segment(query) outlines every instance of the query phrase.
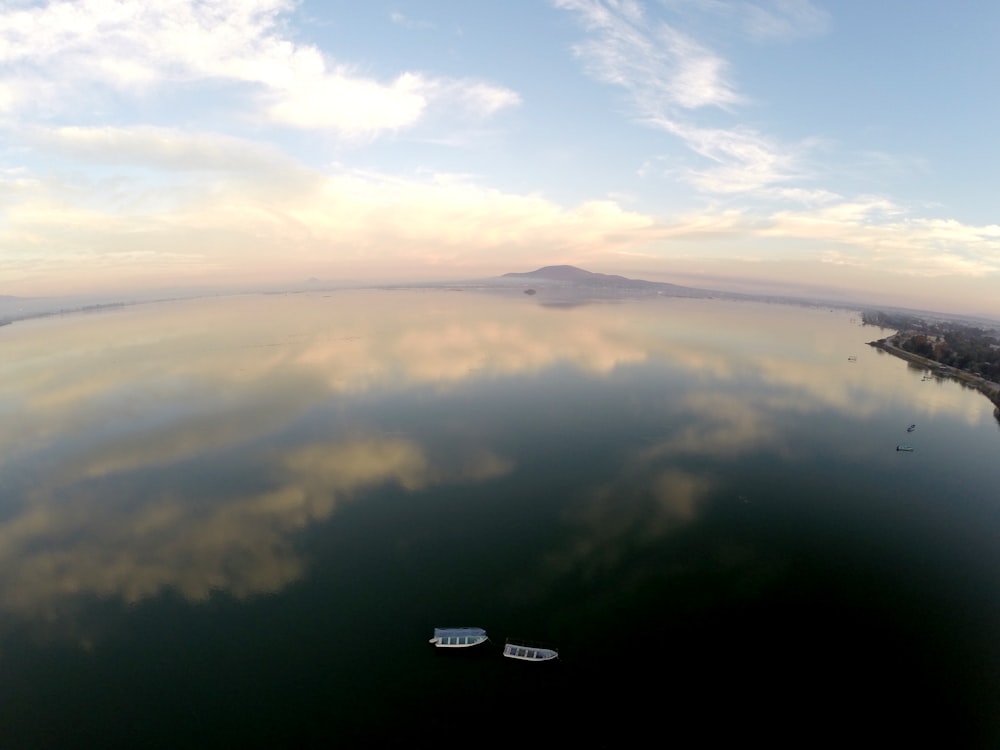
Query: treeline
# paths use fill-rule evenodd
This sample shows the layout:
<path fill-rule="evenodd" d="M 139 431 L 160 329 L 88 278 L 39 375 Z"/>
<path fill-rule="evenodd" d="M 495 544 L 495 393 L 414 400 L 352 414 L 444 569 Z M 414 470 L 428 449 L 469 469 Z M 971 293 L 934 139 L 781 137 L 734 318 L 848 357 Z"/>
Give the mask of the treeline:
<path fill-rule="evenodd" d="M 930 321 L 903 314 L 871 311 L 862 313 L 862 320 L 865 324 L 894 329 L 900 333 L 894 338 L 895 345 L 902 349 L 935 361 L 943 365 L 966 371 L 1000 383 L 1000 339 L 994 331 L 949 321 Z"/>

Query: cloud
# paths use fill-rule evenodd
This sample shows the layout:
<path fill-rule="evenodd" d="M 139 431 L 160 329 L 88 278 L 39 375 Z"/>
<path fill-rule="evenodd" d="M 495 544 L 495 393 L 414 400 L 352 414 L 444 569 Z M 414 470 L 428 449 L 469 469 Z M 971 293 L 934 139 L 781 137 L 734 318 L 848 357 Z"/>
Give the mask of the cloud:
<path fill-rule="evenodd" d="M 36 490 L 27 509 L 0 522 L 0 596 L 5 614 L 54 621 L 79 597 L 89 595 L 135 602 L 171 587 L 190 601 L 202 601 L 218 590 L 237 598 L 278 591 L 303 575 L 308 565 L 291 540 L 294 532 L 332 516 L 338 508 L 372 488 L 391 483 L 413 492 L 430 485 L 485 481 L 511 471 L 511 463 L 493 454 L 458 450 L 466 459 L 445 472 L 435 468 L 417 443 L 399 438 L 370 438 L 301 446 L 284 454 L 269 468 L 277 486 L 250 496 L 214 497 L 210 503 L 167 489 L 141 503 L 124 503 L 84 488 L 69 507 L 47 488 Z"/>
<path fill-rule="evenodd" d="M 415 19 L 398 11 L 392 11 L 389 15 L 390 22 L 409 29 L 434 29 L 436 25 L 429 21 L 420 19 Z"/>
<path fill-rule="evenodd" d="M 569 369 L 598 379 L 620 367 L 641 374 L 651 362 L 671 369 L 686 391 L 647 404 L 663 429 L 612 478 L 566 512 L 573 539 L 524 582 L 529 593 L 575 575 L 604 574 L 638 548 L 650 548 L 697 518 L 719 484 L 701 471 L 704 457 L 748 456 L 762 450 L 787 456 L 814 448 L 792 437 L 787 427 L 830 407 L 862 417 L 885 408 L 884 394 L 900 376 L 897 368 L 847 366 L 846 356 L 860 339 L 849 329 L 816 344 L 817 321 L 830 319 L 827 309 L 803 308 L 792 318 L 781 306 L 687 300 L 555 312 L 520 297 L 417 291 L 357 291 L 320 295 L 253 295 L 134 307 L 123 313 L 68 317 L 38 325 L 10 326 L 3 336 L 9 361 L 0 460 L 11 498 L 0 524 L 0 606 L 7 614 L 65 620 L 63 604 L 88 595 L 138 601 L 168 586 L 196 602 L 219 590 L 237 598 L 279 590 L 308 569 L 294 535 L 382 485 L 410 490 L 503 477 L 516 468 L 510 459 L 489 447 L 470 420 L 441 420 L 434 440 L 421 441 L 366 425 L 363 413 L 341 412 L 344 393 L 366 394 L 364 404 L 411 390 L 467 388 L 471 382 Z M 928 415 L 966 399 L 958 388 L 920 405 Z M 189 483 L 190 465 L 213 474 L 207 484 Z M 306 439 L 288 446 L 307 414 Z M 752 402 L 738 395 L 749 383 L 760 392 Z M 969 422 L 992 418 L 980 407 L 969 411 Z M 317 423 L 328 425 L 334 433 L 316 437 Z M 771 333 L 780 319 L 781 340 Z"/>
<path fill-rule="evenodd" d="M 694 109 L 710 106 L 725 106 L 742 101 L 725 78 L 725 61 L 677 29 L 665 23 L 647 20 L 640 4 L 627 0 L 620 2 L 602 2 L 598 0 L 554 0 L 555 7 L 576 12 L 594 38 L 575 46 L 575 52 L 596 79 L 625 88 L 631 93 L 635 107 L 644 116 L 659 117 L 664 110 L 675 108 Z"/>
<path fill-rule="evenodd" d="M 663 128 L 682 138 L 690 149 L 716 165 L 712 168 L 691 170 L 687 179 L 701 190 L 711 193 L 732 193 L 759 192 L 774 184 L 788 181 L 800 176 L 796 149 L 777 143 L 757 132 L 741 127 L 726 129 L 695 127 L 665 120 Z"/>
<path fill-rule="evenodd" d="M 831 24 L 830 13 L 807 0 L 770 0 L 770 2 L 753 3 L 749 2 L 736 4 L 739 10 L 744 15 L 746 27 L 751 36 L 760 40 L 787 40 L 821 35 L 827 33 Z"/>
<path fill-rule="evenodd" d="M 297 78 L 281 88 L 275 88 L 264 97 L 268 102 L 267 111 L 275 121 L 300 128 L 332 128 L 344 136 L 353 138 L 370 137 L 382 131 L 394 131 L 415 125 L 431 107 L 470 118 L 488 118 L 500 110 L 518 105 L 521 97 L 511 90 L 472 80 L 430 78 L 414 73 L 403 73 L 387 85 L 355 76 L 343 70 L 319 70 Z"/>
<path fill-rule="evenodd" d="M 754 201 L 758 206 L 754 216 L 745 205 L 735 210 L 711 206 L 697 218 L 677 217 L 658 237 L 716 239 L 723 235 L 750 241 L 778 238 L 795 241 L 795 246 L 824 265 L 863 268 L 893 275 L 986 277 L 1000 273 L 1000 251 L 994 226 L 973 226 L 950 219 L 914 219 L 907 209 L 884 197 L 860 196 L 846 197 L 827 189 L 801 186 L 817 175 L 807 165 L 808 154 L 823 143 L 814 136 L 789 144 L 745 124 L 705 125 L 703 109 L 710 106 L 730 114 L 746 99 L 726 78 L 727 62 L 701 43 L 667 23 L 648 18 L 646 7 L 633 0 L 553 0 L 556 7 L 576 13 L 589 37 L 575 48 L 587 71 L 596 79 L 619 87 L 628 92 L 637 121 L 676 137 L 701 163 L 670 169 L 670 177 L 685 181 L 711 199 Z M 766 2 L 728 2 L 668 0 L 660 6 L 677 15 L 700 16 L 761 41 L 786 40 L 827 33 L 830 23 L 829 14 L 806 0 L 773 0 Z M 868 154 L 865 162 L 879 161 L 880 171 L 922 168 L 921 160 Z M 754 247 L 756 257 L 773 256 L 775 248 Z M 650 174 L 652 162 L 645 163 L 641 173 Z"/>
<path fill-rule="evenodd" d="M 40 349 L 29 327 L 4 337 L 4 355 L 17 364 L 5 381 L 13 400 L 4 411 L 5 430 L 0 432 L 0 471 L 42 446 L 56 450 L 64 435 L 88 435 L 37 483 L 60 486 L 188 461 L 286 432 L 298 419 L 340 395 L 404 391 L 432 387 L 442 391 L 482 378 L 511 377 L 567 365 L 598 378 L 647 359 L 650 353 L 640 331 L 596 306 L 575 312 L 576 326 L 536 304 L 511 306 L 507 296 L 408 293 L 343 292 L 331 298 L 290 296 L 234 297 L 188 301 L 165 310 L 155 304 L 130 307 L 126 314 L 69 317 L 46 333 L 48 345 Z M 108 432 L 108 414 L 128 415 L 116 430 Z M 405 327 L 399 328 L 400 304 L 408 310 Z M 435 465 L 449 467 L 449 458 L 435 458 Z"/>
<path fill-rule="evenodd" d="M 100 126 L 96 127 L 64 126 L 51 128 L 37 127 L 21 130 L 23 142 L 49 154 L 57 154 L 76 160 L 105 165 L 124 165 L 178 172 L 201 172 L 214 171 L 235 174 L 273 175 L 277 172 L 304 174 L 308 171 L 278 150 L 267 145 L 221 134 L 189 132 L 174 128 L 153 126 Z"/>
<path fill-rule="evenodd" d="M 744 124 L 727 128 L 702 126 L 692 120 L 696 110 L 711 107 L 728 110 L 746 100 L 726 78 L 727 62 L 691 37 L 662 21 L 648 21 L 641 6 L 633 2 L 602 2 L 598 0 L 554 0 L 557 7 L 576 12 L 592 38 L 576 46 L 576 52 L 588 71 L 598 80 L 621 87 L 628 91 L 637 120 L 677 137 L 694 153 L 716 166 L 689 169 L 684 178 L 704 193 L 725 194 L 754 192 L 800 176 L 799 153 L 804 147 L 778 143 Z"/>
<path fill-rule="evenodd" d="M 381 130 L 396 130 L 413 124 L 419 119 L 427 105 L 427 98 L 422 91 L 425 87 L 420 77 L 412 74 L 403 74 L 387 85 L 335 72 L 331 74 L 321 69 L 280 89 L 275 89 L 271 95 L 276 101 L 268 107 L 269 114 L 276 120 L 285 124 L 307 128 L 333 128 L 348 136 L 366 135 Z"/>
<path fill-rule="evenodd" d="M 507 193 L 482 186 L 466 175 L 432 175 L 420 179 L 346 170 L 327 174 L 306 168 L 271 150 L 235 139 L 185 134 L 168 129 L 64 128 L 34 131 L 35 145 L 96 163 L 120 164 L 128 171 L 113 180 L 47 184 L 23 170 L 0 173 L 0 191 L 5 201 L 5 222 L 0 228 L 0 280 L 21 293 L 54 293 L 53 282 L 73 269 L 72 284 L 117 278 L 139 285 L 179 283 L 223 275 L 232 280 L 251 280 L 244 269 L 253 269 L 256 278 L 349 273 L 352 278 L 385 276 L 401 265 L 426 275 L 476 275 L 494 271 L 497 256 L 510 268 L 537 261 L 537 247 L 546 247 L 546 258 L 573 263 L 634 253 L 653 258 L 673 257 L 725 236 L 733 253 L 741 252 L 736 243 L 765 242 L 757 256 L 775 258 L 792 251 L 775 240 L 794 242 L 822 264 L 872 269 L 892 275 L 986 275 L 1000 272 L 1000 235 L 996 225 L 971 225 L 948 219 L 913 218 L 905 207 L 881 196 L 842 197 L 830 191 L 781 188 L 780 200 L 797 203 L 796 209 L 763 212 L 718 208 L 660 222 L 610 201 L 593 201 L 565 207 L 539 196 Z M 760 161 L 729 179 L 763 182 L 791 165 L 754 150 L 749 143 L 746 161 Z M 740 145 L 704 141 L 705 153 L 736 151 Z M 723 180 L 726 166 L 700 173 L 703 181 Z M 163 171 L 152 183 L 140 170 L 155 167 Z"/>
<path fill-rule="evenodd" d="M 238 84 L 222 94 L 243 110 L 256 103 L 256 116 L 277 124 L 299 128 L 330 130 L 347 137 L 372 137 L 415 125 L 432 106 L 446 112 L 457 102 L 465 112 L 485 117 L 521 101 L 515 92 L 482 81 L 432 77 L 404 70 L 389 81 L 380 81 L 333 62 L 316 46 L 294 42 L 283 33 L 283 21 L 296 7 L 290 0 L 126 0 L 112 4 L 98 0 L 52 1 L 40 6 L 29 5 L 0 11 L 0 65 L 8 71 L 0 79 L 0 104 L 11 110 L 50 116 L 79 108 L 93 109 L 94 98 L 110 92 L 140 97 L 170 84 L 172 95 L 193 95 L 199 85 Z"/>
<path fill-rule="evenodd" d="M 679 431 L 675 437 L 649 451 L 649 455 L 679 456 L 698 455 L 736 455 L 759 449 L 762 445 L 773 443 L 776 437 L 772 426 L 768 424 L 759 406 L 747 404 L 738 397 L 724 393 L 711 395 L 704 392 L 694 392 L 686 398 L 681 405 L 683 409 L 698 414 L 698 419 Z M 762 357 L 759 361 L 746 362 L 748 369 L 760 366 L 767 361 Z"/>
<path fill-rule="evenodd" d="M 417 179 L 370 171 L 309 168 L 273 148 L 237 138 L 158 127 L 21 127 L 20 140 L 42 153 L 102 167 L 85 178 L 63 172 L 49 177 L 22 168 L 0 171 L 0 194 L 4 199 L 4 222 L 0 226 L 0 281 L 15 294 L 50 294 L 65 290 L 56 284 L 161 285 L 224 277 L 233 282 L 347 273 L 351 278 L 384 276 L 405 265 L 415 274 L 455 276 L 494 272 L 498 256 L 509 269 L 536 262 L 539 246 L 553 262 L 583 263 L 631 254 L 657 259 L 701 251 L 707 241 L 726 238 L 734 255 L 742 252 L 735 243 L 758 242 L 757 257 L 805 254 L 826 266 L 869 268 L 895 276 L 958 274 L 983 277 L 1000 272 L 1000 232 L 996 225 L 972 225 L 946 218 L 914 218 L 907 208 L 881 195 L 845 197 L 828 190 L 776 184 L 796 171 L 796 158 L 748 132 L 675 127 L 714 167 L 691 171 L 687 177 L 718 193 L 742 189 L 765 201 L 795 205 L 792 209 L 716 207 L 662 221 L 607 200 L 563 206 L 540 195 L 503 192 L 479 184 L 477 176 L 429 173 Z"/>
<path fill-rule="evenodd" d="M 887 199 L 878 196 L 862 199 L 837 201 L 817 209 L 801 211 L 781 211 L 772 215 L 767 227 L 760 231 L 763 236 L 782 237 L 823 242 L 824 249 L 821 257 L 824 262 L 839 265 L 851 265 L 896 274 L 919 276 L 936 276 L 956 274 L 974 277 L 1000 273 L 1000 225 L 970 225 L 950 219 L 912 218 L 904 208 Z"/>
<path fill-rule="evenodd" d="M 830 13 L 814 4 L 811 0 L 659 0 L 660 4 L 686 18 L 707 19 L 709 23 L 717 27 L 721 25 L 738 27 L 743 34 L 758 42 L 782 42 L 822 35 L 829 31 L 831 24 Z"/>
<path fill-rule="evenodd" d="M 403 263 L 425 273 L 448 262 L 450 275 L 484 264 L 501 252 L 510 264 L 537 259 L 538 247 L 546 247 L 548 256 L 575 259 L 629 243 L 627 234 L 649 228 L 654 220 L 641 213 L 623 210 L 612 201 L 591 201 L 567 208 L 538 195 L 520 195 L 483 187 L 466 178 L 433 174 L 422 179 L 348 170 L 312 171 L 263 148 L 235 139 L 186 134 L 167 129 L 67 128 L 34 132 L 36 142 L 93 162 L 125 165 L 126 170 L 112 179 L 92 176 L 67 182 L 46 183 L 0 174 L 0 192 L 9 192 L 4 225 L 0 225 L 0 244 L 19 251 L 0 255 L 0 283 L 23 284 L 22 293 L 55 293 L 36 287 L 76 269 L 75 284 L 98 272 L 108 280 L 128 277 L 129 283 L 172 283 L 225 273 L 242 275 L 251 267 L 260 279 L 280 268 L 284 278 L 328 272 L 384 276 Z M 143 168 L 168 169 L 151 177 Z"/>
<path fill-rule="evenodd" d="M 209 75 L 266 81 L 267 64 L 312 53 L 311 48 L 297 48 L 277 35 L 275 26 L 279 14 L 289 12 L 294 4 L 286 0 L 258 0 L 244 3 L 237 0 L 207 0 L 203 2 L 157 0 L 108 3 L 101 0 L 51 1 L 40 5 L 22 4 L 22 10 L 8 8 L 1 16 L 3 31 L 0 62 L 48 72 L 57 72 L 73 81 L 88 80 L 125 88 L 166 80 L 182 81 Z M 256 63 L 257 74 L 249 73 Z"/>

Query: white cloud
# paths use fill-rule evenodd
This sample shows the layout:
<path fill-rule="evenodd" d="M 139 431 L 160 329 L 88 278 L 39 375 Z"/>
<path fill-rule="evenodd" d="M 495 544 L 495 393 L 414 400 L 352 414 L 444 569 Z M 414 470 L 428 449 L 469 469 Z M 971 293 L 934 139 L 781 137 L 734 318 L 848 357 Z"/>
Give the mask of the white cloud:
<path fill-rule="evenodd" d="M 605 3 L 600 0 L 553 0 L 556 7 L 577 12 L 594 38 L 577 46 L 575 51 L 596 79 L 623 87 L 631 93 L 637 110 L 645 117 L 662 117 L 664 110 L 676 108 L 693 109 L 710 106 L 724 106 L 740 102 L 741 98 L 724 77 L 726 61 L 667 23 L 649 21 L 638 4 L 626 1 Z"/>
<path fill-rule="evenodd" d="M 397 130 L 414 125 L 433 106 L 454 116 L 488 118 L 500 110 L 520 103 L 520 97 L 513 91 L 478 81 L 455 79 L 432 79 L 416 73 L 404 73 L 387 85 L 338 71 L 330 73 L 319 69 L 311 75 L 300 76 L 283 88 L 273 90 L 267 95 L 272 101 L 267 108 L 273 119 L 288 125 L 306 128 L 332 128 L 349 137 L 364 137 L 388 130 Z"/>
<path fill-rule="evenodd" d="M 457 101 L 465 112 L 486 116 L 520 101 L 515 92 L 481 81 L 430 77 L 403 71 L 388 83 L 358 74 L 334 62 L 315 46 L 295 42 L 283 33 L 282 20 L 295 6 L 288 0 L 126 0 L 54 0 L 43 5 L 0 11 L 0 65 L 7 69 L 0 77 L 0 107 L 45 113 L 80 104 L 87 94 L 104 91 L 134 94 L 151 91 L 167 83 L 187 85 L 214 82 L 249 84 L 260 96 L 262 117 L 294 127 L 331 129 L 350 136 L 372 135 L 413 125 L 431 105 L 440 105 L 445 112 Z M 57 82 L 27 98 L 23 87 L 35 80 Z"/>
<path fill-rule="evenodd" d="M 273 173 L 277 170 L 293 171 L 304 174 L 307 170 L 273 148 L 233 137 L 208 133 L 190 133 L 172 128 L 150 126 L 130 127 L 103 126 L 99 127 L 66 126 L 53 128 L 32 128 L 23 132 L 25 142 L 48 153 L 56 153 L 79 160 L 102 164 L 125 164 L 174 171 L 222 171 L 230 173 Z"/>
<path fill-rule="evenodd" d="M 689 37 L 663 23 L 653 41 L 664 43 L 675 62 L 676 70 L 667 80 L 667 90 L 681 107 L 692 109 L 707 106 L 721 106 L 740 102 L 741 98 L 725 79 L 723 74 L 727 65 L 725 60 L 712 53 Z"/>
<path fill-rule="evenodd" d="M 799 176 L 799 153 L 804 147 L 778 143 L 749 127 L 737 125 L 729 128 L 701 126 L 692 121 L 694 110 L 709 107 L 726 109 L 745 100 L 725 77 L 727 62 L 692 38 L 663 22 L 648 21 L 637 4 L 629 2 L 602 2 L 598 0 L 554 0 L 557 7 L 577 12 L 593 37 L 577 47 L 577 53 L 596 79 L 622 87 L 629 93 L 635 112 L 641 121 L 678 137 L 691 151 L 713 163 L 712 167 L 690 169 L 686 175 L 686 180 L 705 193 L 728 194 L 758 191 Z"/>
<path fill-rule="evenodd" d="M 711 168 L 691 170 L 689 180 L 703 191 L 713 193 L 733 193 L 759 190 L 775 183 L 786 181 L 798 176 L 797 156 L 794 149 L 774 142 L 762 134 L 743 128 L 722 129 L 693 127 L 675 123 L 664 123 L 665 129 L 681 137 L 689 148 L 717 166 Z"/>
<path fill-rule="evenodd" d="M 905 279 L 942 279 L 946 277 L 983 280 L 1000 279 L 1000 225 L 971 225 L 952 219 L 931 219 L 912 216 L 906 208 L 883 196 L 861 196 L 849 199 L 828 191 L 792 191 L 783 198 L 799 203 L 799 209 L 770 212 L 718 208 L 678 216 L 646 230 L 651 242 L 642 244 L 640 231 L 629 234 L 632 242 L 622 254 L 635 254 L 635 248 L 643 248 L 646 258 L 669 257 L 676 272 L 678 260 L 699 264 L 699 258 L 728 267 L 739 257 L 741 267 L 750 263 L 767 264 L 772 278 L 809 275 L 814 279 L 823 277 L 825 267 L 851 268 L 878 279 L 877 289 L 887 289 Z M 863 277 L 853 277 L 851 282 L 857 284 Z M 725 247 L 720 251 L 718 243 L 724 241 Z M 694 283 L 711 286 L 709 281 Z"/>
<path fill-rule="evenodd" d="M 831 25 L 830 14 L 809 0 L 659 0 L 660 4 L 665 5 L 678 14 L 688 17 L 708 17 L 710 23 L 717 25 L 723 23 L 737 26 L 749 37 L 760 42 L 785 41 L 822 35 L 828 31 Z"/>
<path fill-rule="evenodd" d="M 170 586 L 190 601 L 204 601 L 221 588 L 237 599 L 280 590 L 303 574 L 307 566 L 293 543 L 294 534 L 312 523 L 326 519 L 373 487 L 391 483 L 411 492 L 429 485 L 477 482 L 509 473 L 512 462 L 490 452 L 462 451 L 465 463 L 443 469 L 432 464 L 420 445 L 401 438 L 373 438 L 299 446 L 280 457 L 273 467 L 274 486 L 247 496 L 215 497 L 208 508 L 172 488 L 163 489 L 151 504 L 116 509 L 106 498 L 86 488 L 80 491 L 71 508 L 58 507 L 59 486 L 35 488 L 27 509 L 0 522 L 0 587 L 5 615 L 65 620 L 64 606 L 78 596 L 118 597 L 133 604 Z M 123 463 L 117 455 L 95 473 L 83 472 L 66 478 L 76 481 L 105 472 L 125 477 L 135 467 L 155 465 L 163 458 L 155 454 L 130 456 Z"/>
<path fill-rule="evenodd" d="M 415 19 L 404 14 L 398 11 L 392 11 L 389 15 L 389 19 L 393 23 L 408 29 L 431 29 L 435 27 L 433 23 L 427 20 Z"/>
<path fill-rule="evenodd" d="M 1000 273 L 1000 225 L 973 226 L 953 220 L 912 218 L 899 206 L 885 198 L 871 197 L 866 199 L 836 202 L 817 210 L 779 212 L 772 216 L 768 228 L 761 230 L 763 236 L 792 238 L 822 243 L 821 261 L 828 263 L 860 267 L 896 274 L 930 277 L 955 274 L 973 277 L 981 277 Z"/>
<path fill-rule="evenodd" d="M 793 203 L 812 208 L 816 208 L 829 205 L 843 200 L 843 196 L 833 191 L 822 188 L 774 187 L 761 191 L 761 195 L 770 195 L 776 200 L 783 203 Z"/>
<path fill-rule="evenodd" d="M 0 282 L 14 293 L 33 294 L 62 291 L 42 285 L 107 283 L 119 279 L 139 285 L 178 283 L 221 275 L 234 280 L 251 268 L 258 278 L 345 274 L 352 278 L 384 276 L 404 267 L 419 275 L 477 275 L 482 268 L 492 272 L 499 257 L 509 269 L 536 262 L 540 247 L 551 262 L 587 263 L 591 258 L 611 259 L 625 253 L 657 259 L 709 252 L 710 244 L 726 238 L 728 254 L 739 256 L 749 242 L 760 257 L 813 259 L 828 265 L 871 269 L 894 276 L 960 274 L 970 277 L 1000 273 L 1000 225 L 975 226 L 949 219 L 910 218 L 906 208 L 882 196 L 843 197 L 822 189 L 768 188 L 796 209 L 754 214 L 745 208 L 715 207 L 662 223 L 610 200 L 563 206 L 538 195 L 504 192 L 481 185 L 474 176 L 428 172 L 419 179 L 374 172 L 311 169 L 269 148 L 235 138 L 189 133 L 168 128 L 32 128 L 23 138 L 41 151 L 115 169 L 113 176 L 51 180 L 24 169 L 0 171 L 4 215 L 0 230 Z M 720 171 L 740 148 L 704 142 L 707 158 L 719 151 Z M 757 166 L 760 185 L 787 165 L 767 161 L 765 148 Z M 751 163 L 758 153 L 747 145 L 744 162 Z M 723 173 L 708 171 L 702 178 L 723 180 Z M 755 174 L 749 167 L 730 179 Z"/>
<path fill-rule="evenodd" d="M 412 74 L 403 74 L 387 85 L 338 73 L 329 74 L 321 70 L 316 74 L 291 83 L 285 88 L 273 91 L 271 95 L 276 101 L 268 107 L 268 112 L 278 122 L 304 128 L 332 128 L 348 136 L 368 135 L 383 130 L 395 130 L 412 125 L 421 117 L 428 103 L 425 93 L 426 85 L 420 77 Z"/>
<path fill-rule="evenodd" d="M 521 104 L 521 98 L 517 93 L 509 89 L 501 88 L 481 82 L 458 80 L 445 81 L 437 80 L 433 85 L 435 93 L 442 98 L 453 101 L 465 112 L 475 117 L 488 117 L 503 109 Z"/>
<path fill-rule="evenodd" d="M 117 176 L 60 182 L 26 179 L 25 175 L 0 174 L 0 194 L 6 194 L 4 222 L 0 225 L 0 283 L 17 286 L 23 294 L 56 293 L 42 284 L 89 284 L 101 276 L 105 284 L 123 279 L 139 285 L 177 283 L 220 273 L 241 274 L 252 270 L 258 279 L 280 272 L 284 278 L 325 273 L 348 274 L 349 278 L 394 274 L 401 268 L 428 273 L 446 263 L 448 275 L 495 264 L 498 256 L 517 267 L 519 257 L 533 263 L 541 247 L 548 256 L 576 262 L 590 254 L 629 245 L 631 233 L 645 231 L 655 223 L 648 215 L 624 210 L 612 201 L 589 201 L 567 208 L 538 195 L 509 193 L 484 187 L 465 177 L 431 174 L 419 180 L 371 172 L 311 170 L 270 151 L 236 139 L 188 134 L 168 129 L 62 128 L 35 131 L 36 144 L 100 164 L 120 165 Z"/>
<path fill-rule="evenodd" d="M 807 0 L 770 0 L 765 2 L 755 3 L 748 2 L 740 4 L 740 9 L 744 15 L 746 27 L 753 37 L 762 40 L 783 40 L 820 35 L 827 32 L 831 24 L 830 14 Z"/>

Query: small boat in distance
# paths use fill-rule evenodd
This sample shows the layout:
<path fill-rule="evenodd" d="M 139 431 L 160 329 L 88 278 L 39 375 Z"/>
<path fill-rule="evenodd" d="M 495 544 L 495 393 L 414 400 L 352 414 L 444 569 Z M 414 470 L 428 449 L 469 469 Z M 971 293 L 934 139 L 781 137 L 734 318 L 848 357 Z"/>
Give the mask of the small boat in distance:
<path fill-rule="evenodd" d="M 550 648 L 519 641 L 508 639 L 505 644 L 503 655 L 508 658 L 526 661 L 549 661 L 558 658 L 558 654 L 557 650 Z"/>
<path fill-rule="evenodd" d="M 467 648 L 489 641 L 485 629 L 473 627 L 454 627 L 452 628 L 434 628 L 434 636 L 428 641 L 437 648 Z"/>
<path fill-rule="evenodd" d="M 905 444 L 900 444 L 896 446 L 896 451 L 901 452 L 913 452 L 915 448 L 911 445 Z"/>
<path fill-rule="evenodd" d="M 915 430 L 916 426 L 915 424 L 912 424 L 907 427 L 907 432 L 912 432 Z"/>

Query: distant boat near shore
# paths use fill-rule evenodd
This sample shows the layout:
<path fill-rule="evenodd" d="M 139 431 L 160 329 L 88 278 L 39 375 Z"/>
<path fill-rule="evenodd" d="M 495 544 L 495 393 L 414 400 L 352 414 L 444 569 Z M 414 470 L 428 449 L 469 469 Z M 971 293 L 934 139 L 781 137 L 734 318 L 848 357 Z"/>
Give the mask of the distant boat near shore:
<path fill-rule="evenodd" d="M 911 445 L 905 444 L 899 444 L 896 448 L 896 452 L 913 452 L 915 448 Z"/>

